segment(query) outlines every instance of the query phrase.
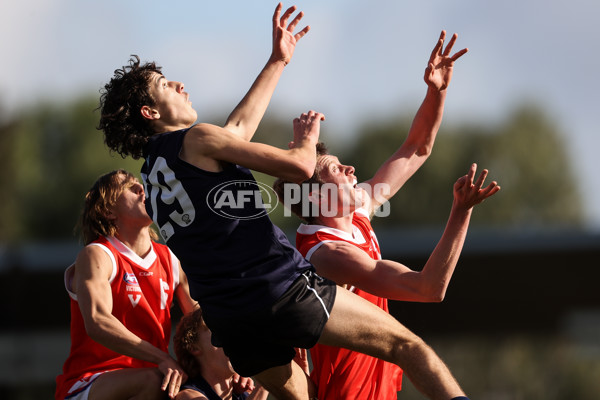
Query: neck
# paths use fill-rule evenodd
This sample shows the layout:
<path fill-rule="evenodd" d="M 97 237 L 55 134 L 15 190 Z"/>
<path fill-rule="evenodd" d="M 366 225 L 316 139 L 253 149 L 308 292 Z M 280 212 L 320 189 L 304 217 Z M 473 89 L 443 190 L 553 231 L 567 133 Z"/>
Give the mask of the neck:
<path fill-rule="evenodd" d="M 149 225 L 142 228 L 130 228 L 122 226 L 117 227 L 117 234 L 114 236 L 118 239 L 139 256 L 143 258 L 147 255 L 151 248 L 151 241 L 149 231 Z"/>
<path fill-rule="evenodd" d="M 353 218 L 353 212 L 345 216 L 327 217 L 321 216 L 315 219 L 315 224 L 321 225 L 336 229 L 352 234 L 353 230 L 353 226 L 352 222 Z"/>
<path fill-rule="evenodd" d="M 233 375 L 230 374 L 226 377 L 220 376 L 213 370 L 206 370 L 208 371 L 203 371 L 202 376 L 220 398 L 227 400 L 231 399 L 233 394 Z"/>
<path fill-rule="evenodd" d="M 170 124 L 164 123 L 160 120 L 158 120 L 155 124 L 153 128 L 153 129 L 157 134 L 161 133 L 170 132 L 181 130 L 187 128 L 188 128 L 193 124 L 179 123 L 168 123 Z"/>

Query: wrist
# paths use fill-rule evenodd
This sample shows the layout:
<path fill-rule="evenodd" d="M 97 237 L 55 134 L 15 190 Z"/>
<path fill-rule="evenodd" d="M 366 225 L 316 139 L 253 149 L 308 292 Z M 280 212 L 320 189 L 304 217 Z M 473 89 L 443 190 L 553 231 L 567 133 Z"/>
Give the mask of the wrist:
<path fill-rule="evenodd" d="M 447 86 L 443 88 L 439 88 L 429 85 L 427 85 L 427 91 L 426 96 L 439 98 L 441 100 L 445 99 L 447 92 Z"/>
<path fill-rule="evenodd" d="M 284 67 L 288 64 L 290 60 L 288 59 L 283 58 L 279 57 L 276 57 L 273 55 L 272 54 L 268 61 L 268 64 L 276 65 L 280 65 L 283 67 Z"/>

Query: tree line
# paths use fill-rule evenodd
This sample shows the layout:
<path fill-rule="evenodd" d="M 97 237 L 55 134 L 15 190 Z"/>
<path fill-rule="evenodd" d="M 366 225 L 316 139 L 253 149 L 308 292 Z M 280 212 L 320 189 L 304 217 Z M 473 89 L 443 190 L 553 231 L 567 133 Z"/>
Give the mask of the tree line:
<path fill-rule="evenodd" d="M 502 191 L 474 213 L 473 224 L 498 227 L 581 225 L 583 214 L 580 190 L 565 145 L 566 133 L 558 130 L 554 121 L 538 107 L 524 104 L 497 124 L 453 124 L 443 123 L 431 157 L 390 203 L 391 216 L 377 219 L 374 224 L 391 227 L 408 227 L 445 224 L 452 201 L 452 185 L 458 177 L 465 174 L 472 162 L 490 170 L 490 178 L 499 181 Z M 117 168 L 124 168 L 138 175 L 142 161 L 122 158 L 109 152 L 103 142 L 102 133 L 96 129 L 98 120 L 97 99 L 90 97 L 59 105 L 46 102 L 0 122 L 0 185 L 2 196 L 0 203 L 0 244 L 30 240 L 66 239 L 75 237 L 74 230 L 81 208 L 84 195 L 99 175 Z M 359 181 L 370 178 L 378 167 L 405 140 L 413 116 L 405 115 L 365 123 L 357 131 L 349 145 L 341 146 L 334 133 L 322 128 L 321 138 L 343 163 L 355 165 Z M 268 115 L 259 128 L 255 139 L 284 147 L 292 136 L 292 123 Z M 298 219 L 284 217 L 280 205 L 277 211 L 271 214 L 274 221 L 285 229 L 296 229 Z M 257 174 L 258 181 L 271 184 L 272 178 Z"/>

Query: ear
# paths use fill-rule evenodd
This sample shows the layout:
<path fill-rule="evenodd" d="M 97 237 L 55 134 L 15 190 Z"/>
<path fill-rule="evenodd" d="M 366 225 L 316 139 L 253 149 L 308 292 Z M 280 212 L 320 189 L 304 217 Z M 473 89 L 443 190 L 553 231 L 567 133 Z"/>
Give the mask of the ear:
<path fill-rule="evenodd" d="M 319 190 L 312 190 L 308 195 L 308 200 L 313 203 L 320 204 L 322 199 L 322 196 Z"/>
<path fill-rule="evenodd" d="M 109 220 L 115 220 L 118 218 L 112 209 L 108 209 L 105 215 L 105 217 Z"/>
<path fill-rule="evenodd" d="M 157 110 L 145 105 L 144 107 L 143 105 L 140 111 L 142 115 L 145 119 L 154 120 L 160 119 L 160 115 L 158 111 L 159 110 Z"/>
<path fill-rule="evenodd" d="M 202 350 L 197 346 L 193 346 L 189 351 L 189 353 L 196 357 L 200 356 L 202 354 Z"/>

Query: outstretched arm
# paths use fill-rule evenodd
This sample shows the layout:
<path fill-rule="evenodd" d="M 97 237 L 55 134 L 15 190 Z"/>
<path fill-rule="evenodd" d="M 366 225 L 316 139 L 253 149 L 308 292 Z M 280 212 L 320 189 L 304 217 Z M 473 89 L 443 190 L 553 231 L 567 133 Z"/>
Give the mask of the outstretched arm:
<path fill-rule="evenodd" d="M 314 111 L 310 111 L 293 120 L 294 138 L 293 145 L 288 149 L 282 149 L 262 143 L 252 142 L 241 139 L 225 129 L 207 124 L 199 124 L 191 128 L 184 140 L 184 144 L 180 157 L 184 160 L 202 169 L 216 172 L 220 170 L 215 160 L 237 164 L 272 176 L 281 178 L 291 182 L 300 182 L 309 178 L 313 175 L 316 162 L 316 145 L 320 132 L 320 121 L 324 120 L 324 115 Z"/>
<path fill-rule="evenodd" d="M 446 36 L 446 32 L 442 30 L 440 37 L 431 54 L 425 73 L 424 79 L 427 85 L 427 90 L 425 98 L 414 119 L 407 138 L 400 148 L 379 168 L 374 177 L 365 183 L 374 188 L 382 186 L 376 184 L 386 184 L 386 190 L 372 196 L 372 203 L 370 207 L 371 214 L 385 201 L 392 197 L 404 184 L 424 163 L 431 153 L 442 119 L 447 89 L 452 77 L 454 62 L 469 50 L 463 49 L 450 56 L 452 50 L 458 34 L 454 34 L 444 49 L 444 43 Z"/>
<path fill-rule="evenodd" d="M 295 6 L 288 8 L 281 16 L 282 3 L 278 3 L 273 16 L 273 46 L 271 55 L 266 65 L 260 73 L 248 92 L 227 119 L 224 127 L 241 138 L 249 141 L 253 136 L 264 114 L 284 68 L 291 60 L 297 42 L 309 31 L 311 27 L 307 26 L 295 34 L 293 32 L 303 16 L 303 12 L 298 13 L 288 25 L 288 20 L 295 10 Z"/>
<path fill-rule="evenodd" d="M 350 244 L 341 241 L 324 243 L 313 255 L 310 260 L 319 274 L 340 284 L 349 284 L 375 295 L 395 300 L 426 302 L 437 302 L 442 301 L 459 258 L 466 236 L 473 207 L 499 191 L 500 187 L 494 181 L 484 188 L 483 184 L 488 172 L 487 170 L 482 171 L 477 181 L 473 182 L 477 165 L 473 164 L 467 175 L 458 179 L 454 186 L 454 200 L 450 216 L 445 230 L 438 244 L 432 253 L 422 271 L 414 271 L 402 264 L 391 260 L 373 260 L 365 252 Z"/>
<path fill-rule="evenodd" d="M 81 251 L 76 261 L 73 284 L 73 290 L 77 295 L 78 302 L 88 335 L 95 341 L 120 354 L 157 364 L 159 369 L 164 376 L 162 388 L 173 398 L 176 394 L 182 382 L 187 378 L 183 370 L 171 356 L 134 334 L 122 323 L 112 315 L 112 294 L 109 279 L 112 269 L 112 265 L 107 255 L 102 250 L 95 246 L 88 246 Z"/>

